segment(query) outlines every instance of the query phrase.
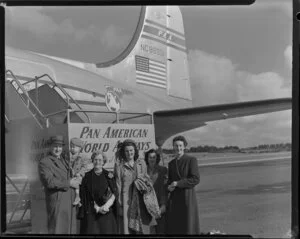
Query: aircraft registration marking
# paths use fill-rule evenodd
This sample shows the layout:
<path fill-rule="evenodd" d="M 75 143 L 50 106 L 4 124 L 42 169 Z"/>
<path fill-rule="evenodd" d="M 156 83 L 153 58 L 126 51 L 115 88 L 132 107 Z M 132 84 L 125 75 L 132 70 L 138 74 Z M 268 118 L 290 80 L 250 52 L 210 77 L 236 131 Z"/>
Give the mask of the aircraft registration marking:
<path fill-rule="evenodd" d="M 141 44 L 140 47 L 141 51 L 151 54 L 160 56 L 164 57 L 165 56 L 165 52 L 161 49 L 147 44 Z"/>

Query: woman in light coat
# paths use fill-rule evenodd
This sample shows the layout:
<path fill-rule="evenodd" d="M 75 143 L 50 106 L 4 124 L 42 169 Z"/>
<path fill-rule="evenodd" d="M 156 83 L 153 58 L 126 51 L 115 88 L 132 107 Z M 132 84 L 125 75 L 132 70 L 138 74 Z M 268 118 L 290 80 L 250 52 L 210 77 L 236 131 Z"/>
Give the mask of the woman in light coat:
<path fill-rule="evenodd" d="M 139 156 L 137 147 L 134 141 L 128 139 L 123 142 L 120 147 L 117 155 L 120 160 L 116 160 L 114 171 L 117 187 L 119 192 L 118 197 L 120 207 L 118 219 L 119 231 L 120 234 L 150 234 L 150 227 L 157 224 L 153 217 L 158 215 L 152 212 L 158 208 L 159 209 L 155 193 L 149 177 L 147 174 L 147 167 L 144 160 L 138 158 Z M 145 204 L 144 193 L 151 192 L 152 197 L 154 204 L 154 210 L 151 211 L 148 204 Z"/>

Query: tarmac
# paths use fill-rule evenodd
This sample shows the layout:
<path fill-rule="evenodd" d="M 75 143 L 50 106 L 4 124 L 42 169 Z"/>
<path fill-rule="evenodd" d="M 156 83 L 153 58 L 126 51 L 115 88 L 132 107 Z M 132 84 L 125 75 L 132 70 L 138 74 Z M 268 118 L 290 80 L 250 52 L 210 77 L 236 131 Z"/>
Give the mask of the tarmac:
<path fill-rule="evenodd" d="M 237 157 L 233 159 L 231 154 L 230 158 L 223 157 L 213 160 L 205 159 L 211 163 L 203 163 L 199 160 L 200 183 L 196 188 L 198 204 L 201 232 L 206 233 L 215 230 L 228 234 L 237 234 L 250 235 L 256 238 L 289 238 L 291 225 L 291 215 L 292 211 L 291 204 L 291 158 L 290 153 L 278 153 L 280 154 L 250 155 Z"/>

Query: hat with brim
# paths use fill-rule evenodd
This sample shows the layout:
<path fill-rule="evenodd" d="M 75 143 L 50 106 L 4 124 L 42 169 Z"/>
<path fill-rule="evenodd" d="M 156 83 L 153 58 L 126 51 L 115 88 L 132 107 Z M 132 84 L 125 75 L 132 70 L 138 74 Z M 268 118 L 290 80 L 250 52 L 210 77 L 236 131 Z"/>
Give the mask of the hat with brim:
<path fill-rule="evenodd" d="M 72 144 L 81 148 L 83 148 L 85 144 L 81 139 L 77 138 L 72 138 L 70 142 Z"/>
<path fill-rule="evenodd" d="M 55 136 L 52 136 L 50 139 L 50 145 L 63 145 L 61 146 L 65 145 L 63 136 L 59 135 Z"/>

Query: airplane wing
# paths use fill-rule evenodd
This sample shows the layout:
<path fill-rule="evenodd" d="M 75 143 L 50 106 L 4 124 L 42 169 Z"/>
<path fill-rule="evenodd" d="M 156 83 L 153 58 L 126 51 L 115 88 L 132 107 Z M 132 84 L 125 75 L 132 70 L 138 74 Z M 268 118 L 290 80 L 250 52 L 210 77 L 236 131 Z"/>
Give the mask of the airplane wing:
<path fill-rule="evenodd" d="M 153 113 L 155 126 L 156 142 L 159 147 L 170 137 L 175 134 L 196 128 L 206 125 L 206 122 L 239 117 L 247 116 L 291 109 L 292 105 L 292 98 L 280 98 L 276 99 L 255 101 L 208 106 L 181 109 L 175 110 L 157 111 Z"/>

